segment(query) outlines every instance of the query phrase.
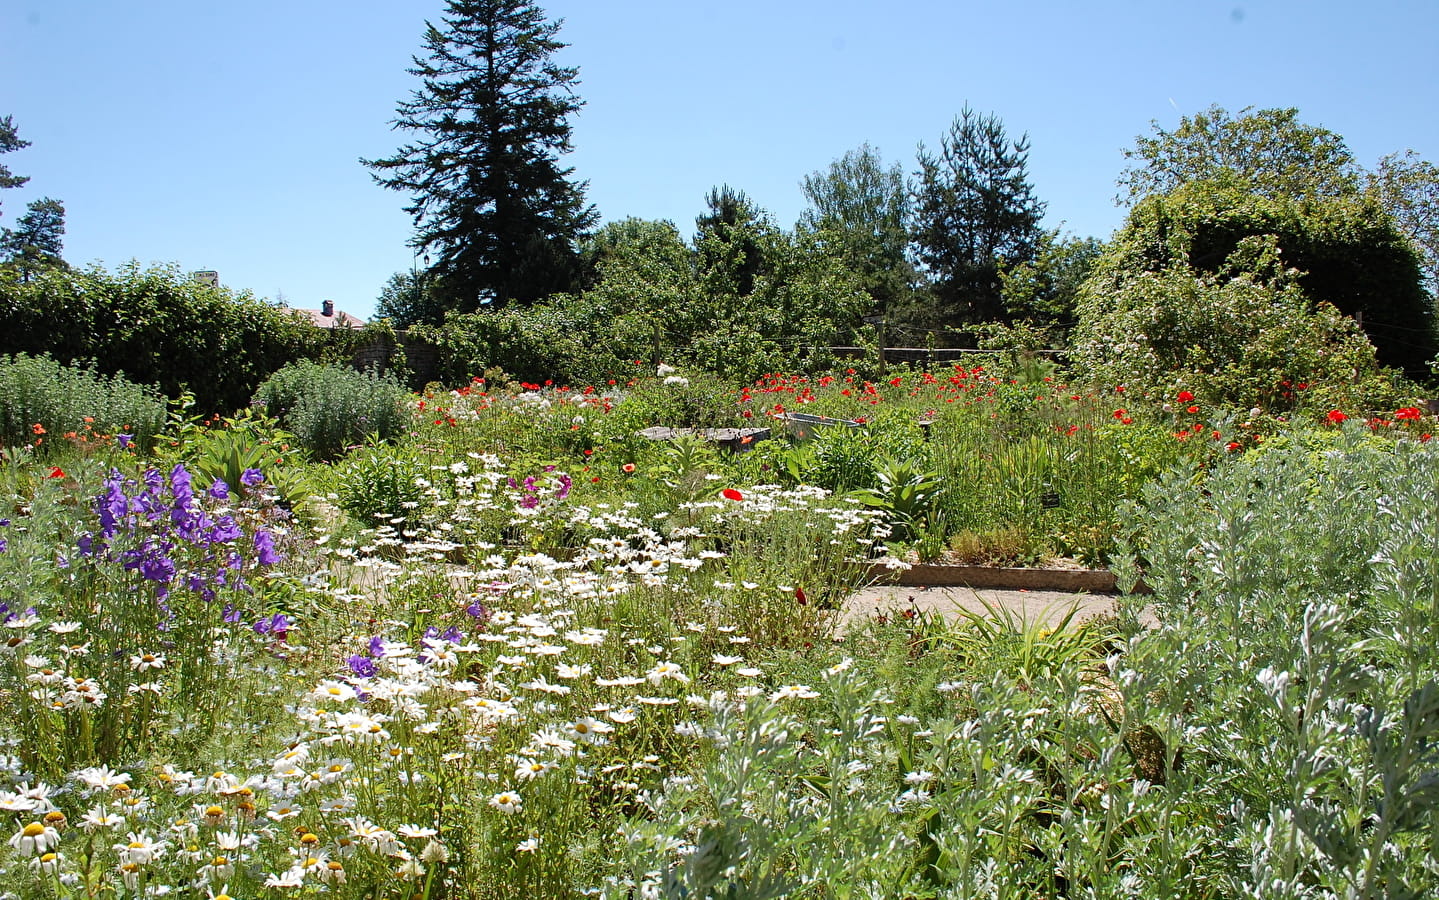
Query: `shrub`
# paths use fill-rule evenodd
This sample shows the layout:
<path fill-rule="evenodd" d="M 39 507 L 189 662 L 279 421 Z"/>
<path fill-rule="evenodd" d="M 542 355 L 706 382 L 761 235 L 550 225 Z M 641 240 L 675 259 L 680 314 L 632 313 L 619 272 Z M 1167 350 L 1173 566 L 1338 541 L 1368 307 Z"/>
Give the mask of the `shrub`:
<path fill-rule="evenodd" d="M 46 270 L 25 283 L 0 279 L 0 352 L 47 353 L 63 363 L 94 359 L 97 370 L 110 374 L 121 373 L 133 381 L 156 385 L 166 396 L 177 397 L 188 388 L 203 412 L 230 412 L 246 404 L 259 384 L 271 373 L 295 359 L 345 350 L 358 336 L 342 330 L 318 329 L 286 309 L 275 307 L 247 293 L 190 282 L 175 266 L 144 269 L 131 262 L 112 273 L 101 267 Z"/>
<path fill-rule="evenodd" d="M 0 441 L 5 446 L 33 445 L 44 451 L 58 445 L 65 435 L 101 440 L 126 432 L 143 447 L 148 447 L 165 420 L 165 404 L 152 388 L 137 385 L 120 376 L 105 376 L 87 368 L 62 365 L 49 357 L 20 354 L 0 357 Z"/>
<path fill-rule="evenodd" d="M 427 498 L 429 467 L 410 450 L 392 448 L 384 445 L 372 445 L 354 454 L 341 465 L 338 472 L 338 506 L 365 525 L 397 524 L 402 520 L 414 518 Z"/>
<path fill-rule="evenodd" d="M 1306 402 L 1321 406 L 1389 406 L 1401 395 L 1391 374 L 1381 369 L 1374 350 L 1357 324 L 1330 304 L 1312 300 L 1303 289 L 1299 274 L 1280 265 L 1278 248 L 1272 238 L 1252 238 L 1240 244 L 1219 273 L 1203 274 L 1178 263 L 1156 271 L 1103 271 L 1086 284 L 1080 304 L 1080 321 L 1074 338 L 1073 357 L 1090 378 L 1102 384 L 1127 386 L 1132 392 L 1165 398 L 1187 389 L 1204 403 L 1283 412 Z"/>
<path fill-rule="evenodd" d="M 1279 295 L 1258 299 L 1278 306 L 1292 330 L 1301 311 L 1315 318 L 1319 348 L 1333 345 L 1341 316 L 1362 318 L 1362 332 L 1376 346 L 1379 363 L 1404 369 L 1411 377 L 1421 373 L 1439 348 L 1432 305 L 1423 290 L 1418 258 L 1392 219 L 1373 200 L 1361 198 L 1270 199 L 1224 183 L 1200 181 L 1138 203 L 1080 291 L 1078 344 L 1082 359 L 1102 355 L 1104 341 L 1136 341 L 1179 352 L 1192 345 L 1203 352 L 1234 328 L 1252 332 L 1259 322 L 1232 321 L 1228 314 L 1247 315 L 1247 311 L 1231 307 L 1221 321 L 1202 323 L 1217 332 L 1177 330 L 1195 322 L 1184 303 L 1221 303 L 1214 289 L 1241 273 L 1260 273 L 1255 264 L 1292 270 Z M 1278 345 L 1292 353 L 1315 349 L 1313 339 Z M 1110 322 L 1111 317 L 1125 318 L 1129 310 L 1149 310 L 1153 315 Z M 1268 246 L 1272 264 L 1253 251 Z M 1188 275 L 1194 286 L 1186 291 L 1181 275 Z M 1203 359 L 1185 359 L 1186 365 L 1203 366 Z M 1271 276 L 1258 280 L 1279 286 Z"/>
<path fill-rule="evenodd" d="M 405 390 L 389 377 L 338 366 L 322 365 L 302 360 L 277 372 L 260 386 L 255 398 L 293 434 L 298 444 L 317 459 L 333 459 L 371 435 L 387 441 L 403 432 L 409 418 L 404 406 Z"/>

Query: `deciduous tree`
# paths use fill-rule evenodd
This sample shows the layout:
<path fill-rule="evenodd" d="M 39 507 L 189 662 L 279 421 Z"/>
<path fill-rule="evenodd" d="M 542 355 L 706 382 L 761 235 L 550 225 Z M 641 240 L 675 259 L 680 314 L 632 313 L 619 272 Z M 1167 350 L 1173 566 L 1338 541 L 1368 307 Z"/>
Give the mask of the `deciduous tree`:
<path fill-rule="evenodd" d="M 1192 117 L 1183 117 L 1172 132 L 1152 123 L 1154 135 L 1136 137 L 1136 146 L 1123 152 L 1129 164 L 1119 176 L 1120 203 L 1131 205 L 1147 196 L 1165 194 L 1186 183 L 1199 180 L 1228 183 L 1268 197 L 1341 196 L 1359 193 L 1362 172 L 1339 133 L 1301 122 L 1296 108 L 1254 110 L 1247 106 L 1236 118 L 1216 105 Z"/>
<path fill-rule="evenodd" d="M 811 206 L 800 215 L 799 228 L 815 236 L 816 241 L 829 247 L 860 280 L 878 309 L 886 310 L 908 295 L 916 273 L 907 258 L 909 190 L 901 165 L 885 166 L 876 150 L 866 144 L 831 163 L 828 169 L 805 176 L 801 187 Z"/>

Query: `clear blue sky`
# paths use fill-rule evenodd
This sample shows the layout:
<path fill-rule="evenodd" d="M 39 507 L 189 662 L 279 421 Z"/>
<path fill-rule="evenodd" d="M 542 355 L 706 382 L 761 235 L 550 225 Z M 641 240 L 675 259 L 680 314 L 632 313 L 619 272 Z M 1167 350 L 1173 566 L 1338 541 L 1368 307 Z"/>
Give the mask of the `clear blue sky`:
<path fill-rule="evenodd" d="M 800 180 L 866 141 L 912 172 L 917 144 L 935 146 L 963 105 L 999 115 L 1012 135 L 1029 133 L 1031 181 L 1048 207 L 1048 225 L 1106 238 L 1123 220 L 1112 199 L 1124 149 L 1156 119 L 1164 128 L 1209 106 L 1298 107 L 1302 120 L 1340 132 L 1363 165 L 1405 148 L 1439 161 L 1439 2 L 1430 0 L 1055 0 L 968 2 L 824 0 L 549 0 L 544 10 L 563 21 L 561 62 L 579 67 L 584 111 L 573 121 L 575 150 L 567 159 L 605 220 L 634 216 L 672 220 L 688 235 L 708 189 L 723 182 L 744 191 L 786 228 L 804 208 Z M 307 308 L 332 298 L 340 308 L 368 318 L 385 279 L 412 264 L 404 196 L 375 186 L 357 159 L 391 154 L 404 138 L 389 128 L 396 105 L 416 84 L 404 70 L 420 44 L 426 18 L 438 22 L 443 0 L 251 0 L 235 3 L 188 0 L 5 0 L 0 5 L 0 115 L 10 114 L 30 147 L 2 157 L 10 170 L 33 179 L 25 188 L 0 192 L 0 224 L 11 225 L 32 199 L 51 195 L 67 206 L 66 259 L 75 264 L 176 263 L 185 270 L 216 269 L 226 285 Z"/>

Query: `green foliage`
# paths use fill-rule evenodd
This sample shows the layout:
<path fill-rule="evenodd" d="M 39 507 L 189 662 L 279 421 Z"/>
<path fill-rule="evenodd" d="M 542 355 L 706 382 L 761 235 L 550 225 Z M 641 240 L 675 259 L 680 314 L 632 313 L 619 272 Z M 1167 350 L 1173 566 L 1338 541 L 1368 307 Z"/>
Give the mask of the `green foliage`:
<path fill-rule="evenodd" d="M 1212 398 L 1239 405 L 1272 406 L 1281 382 L 1329 382 L 1357 399 L 1376 373 L 1375 362 L 1368 359 L 1358 327 L 1345 316 L 1363 315 L 1363 328 L 1379 352 L 1377 362 L 1418 373 L 1436 350 L 1433 313 L 1420 287 L 1414 253 L 1377 204 L 1363 198 L 1307 201 L 1273 200 L 1219 184 L 1194 183 L 1138 204 L 1080 292 L 1078 325 L 1073 340 L 1076 357 L 1096 378 L 1162 392 L 1190 376 L 1213 386 Z"/>
<path fill-rule="evenodd" d="M 1192 117 L 1181 117 L 1178 127 L 1170 133 L 1152 122 L 1155 136 L 1136 138 L 1136 147 L 1123 152 L 1131 164 L 1120 176 L 1121 202 L 1137 203 L 1147 197 L 1166 194 L 1194 181 L 1218 181 L 1272 199 L 1297 200 L 1353 196 L 1358 192 L 1360 170 L 1341 136 L 1327 129 L 1299 122 L 1297 108 L 1257 110 L 1246 106 L 1237 119 L 1217 105 Z"/>
<path fill-rule="evenodd" d="M 1393 216 L 1420 256 L 1426 286 L 1431 298 L 1439 298 L 1439 166 L 1421 158 L 1411 149 L 1402 155 L 1391 154 L 1381 159 L 1376 170 L 1370 174 L 1368 189 Z"/>
<path fill-rule="evenodd" d="M 0 154 L 12 152 L 29 146 L 29 142 L 19 138 L 11 115 L 0 117 Z M 15 176 L 6 165 L 0 164 L 0 189 L 13 188 L 23 186 L 30 179 L 26 176 Z"/>
<path fill-rule="evenodd" d="M 828 170 L 805 176 L 801 188 L 811 205 L 801 216 L 798 228 L 815 235 L 818 242 L 833 248 L 848 270 L 854 273 L 878 310 L 886 310 L 907 296 L 917 275 L 907 257 L 909 219 L 909 189 L 900 164 L 885 168 L 877 150 L 866 144 L 830 164 Z"/>
<path fill-rule="evenodd" d="M 1006 318 L 1001 295 L 1001 272 L 1033 258 L 1042 234 L 1039 224 L 1046 206 L 1035 197 L 1027 173 L 1028 143 L 1027 135 L 1011 143 L 997 115 L 978 115 L 966 106 L 942 139 L 939 155 L 932 155 L 921 146 L 919 154 L 919 183 L 915 186 L 913 238 L 918 256 L 933 280 L 933 289 L 942 315 L 949 321 L 983 322 Z"/>
<path fill-rule="evenodd" d="M 152 388 L 139 386 L 118 375 L 106 376 L 84 367 L 63 365 L 46 356 L 34 357 L 22 354 L 0 356 L 0 446 L 14 447 L 32 444 L 43 456 L 64 445 L 64 434 L 71 433 L 110 437 L 127 432 L 141 449 L 148 449 L 165 421 L 165 403 Z"/>
<path fill-rule="evenodd" d="M 47 353 L 65 364 L 90 359 L 101 373 L 123 373 L 129 380 L 156 385 L 166 396 L 177 397 L 188 389 L 202 411 L 230 412 L 247 404 L 259 384 L 276 370 L 298 358 L 318 356 L 329 348 L 349 345 L 357 338 L 338 329 L 318 329 L 285 309 L 274 307 L 246 293 L 194 283 L 173 266 L 144 269 L 132 262 L 111 273 L 98 265 L 82 269 L 45 269 L 26 283 L 0 278 L 0 349 L 34 354 Z"/>
<path fill-rule="evenodd" d="M 900 459 L 886 458 L 875 467 L 874 487 L 851 492 L 850 496 L 868 508 L 880 510 L 895 529 L 894 536 L 901 540 L 910 539 L 919 532 L 943 489 L 943 484 L 938 472 L 926 468 L 917 459 Z"/>
<path fill-rule="evenodd" d="M 1434 643 L 1439 601 L 1439 524 L 1434 485 L 1439 484 L 1439 453 L 1409 440 L 1385 446 L 1359 427 L 1300 440 L 1234 459 L 1197 484 L 1170 477 L 1153 486 L 1125 523 L 1153 594 L 1143 600 L 1160 623 L 1134 640 L 1117 676 L 1133 695 L 1153 690 L 1148 718 L 1167 745 L 1183 744 L 1185 757 L 1203 759 L 1204 778 L 1185 777 L 1197 800 L 1229 810 L 1228 845 L 1235 858 L 1252 860 L 1252 876 L 1267 896 L 1308 897 L 1317 885 L 1339 897 L 1423 896 L 1433 892 L 1434 759 Z"/>
<path fill-rule="evenodd" d="M 1079 292 L 1104 250 L 1104 243 L 1094 238 L 1062 237 L 1057 230 L 1044 233 L 1040 238 L 1034 257 L 1001 272 L 1002 296 L 1007 315 L 1013 320 L 1027 321 L 1031 327 L 1066 327 L 1074 323 Z"/>
<path fill-rule="evenodd" d="M 395 127 L 418 135 L 415 142 L 400 148 L 393 157 L 365 162 L 380 185 L 412 194 L 410 211 L 417 229 L 412 245 L 438 257 L 431 271 L 448 309 L 470 312 L 517 302 L 527 304 L 577 285 L 580 266 L 574 243 L 598 218 L 583 198 L 584 184 L 571 181 L 572 170 L 560 167 L 559 157 L 570 150 L 570 117 L 583 106 L 573 93 L 578 70 L 557 65 L 552 57 L 566 45 L 555 39 L 560 23 L 547 21 L 538 5 L 520 0 L 448 0 L 441 26 L 427 25 L 423 55 L 416 56 L 410 72 L 421 80 L 411 99 L 398 104 Z M 424 315 L 433 316 L 439 307 L 426 307 Z"/>
<path fill-rule="evenodd" d="M 417 516 L 426 502 L 429 467 L 413 448 L 393 447 L 383 444 L 372 444 L 351 454 L 339 464 L 336 472 L 338 505 L 362 524 L 371 527 L 382 524 L 397 523 Z"/>
<path fill-rule="evenodd" d="M 203 488 L 218 480 L 234 491 L 241 491 L 244 474 L 250 470 L 259 471 L 276 490 L 281 501 L 292 509 L 301 509 L 311 498 L 311 490 L 301 466 L 303 460 L 291 434 L 281 429 L 276 419 L 254 409 L 243 410 L 233 417 L 215 417 L 208 419 L 189 415 L 194 399 L 186 394 L 172 408 L 166 430 L 157 440 L 158 455 L 163 459 L 184 464 L 199 478 Z"/>
<path fill-rule="evenodd" d="M 60 202 L 48 197 L 28 203 L 26 214 L 17 221 L 17 230 L 4 229 L 0 236 L 0 252 L 5 254 L 7 262 L 14 266 L 23 281 L 28 281 L 38 270 L 48 267 L 65 267 L 62 257 L 65 209 Z"/>
<path fill-rule="evenodd" d="M 404 432 L 409 420 L 405 390 L 390 377 L 345 367 L 302 361 L 281 369 L 263 383 L 256 394 L 256 400 L 294 435 L 296 443 L 317 460 L 333 460 L 372 435 L 387 441 Z"/>
<path fill-rule="evenodd" d="M 607 231 L 590 250 L 598 282 L 579 296 L 560 295 L 530 308 L 451 316 L 443 329 L 422 329 L 417 333 L 440 346 L 446 379 L 458 382 L 498 364 L 521 381 L 590 384 L 632 377 L 635 360 L 663 361 L 729 378 L 750 379 L 770 370 L 818 370 L 834 363 L 830 351 L 869 306 L 868 296 L 832 251 L 812 235 L 784 236 L 741 195 L 731 194 L 728 202 L 720 195 L 715 220 L 703 229 L 695 251 L 688 250 L 671 224 L 633 221 Z"/>
<path fill-rule="evenodd" d="M 424 271 L 414 270 L 394 273 L 382 288 L 376 302 L 376 318 L 390 319 L 395 327 L 407 328 L 418 323 L 438 324 L 443 321 L 445 309 L 442 293 L 438 288 L 438 279 Z"/>

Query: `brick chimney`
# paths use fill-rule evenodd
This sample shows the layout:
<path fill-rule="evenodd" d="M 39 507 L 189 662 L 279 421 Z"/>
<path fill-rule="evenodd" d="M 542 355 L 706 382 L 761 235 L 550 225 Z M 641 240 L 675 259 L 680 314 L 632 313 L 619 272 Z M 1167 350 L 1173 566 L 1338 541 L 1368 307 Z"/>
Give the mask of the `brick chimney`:
<path fill-rule="evenodd" d="M 321 312 L 324 317 L 334 317 L 334 302 L 329 299 L 322 301 L 322 308 Z"/>

